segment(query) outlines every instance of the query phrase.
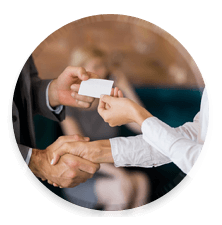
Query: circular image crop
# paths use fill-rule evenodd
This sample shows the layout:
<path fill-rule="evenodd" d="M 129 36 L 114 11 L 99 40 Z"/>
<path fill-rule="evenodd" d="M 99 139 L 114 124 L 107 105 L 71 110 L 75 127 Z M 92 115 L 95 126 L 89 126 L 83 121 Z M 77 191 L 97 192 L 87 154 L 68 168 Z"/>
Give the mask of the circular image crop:
<path fill-rule="evenodd" d="M 150 203 L 165 195 L 181 182 L 189 172 L 199 156 L 206 137 L 208 121 L 208 101 L 205 85 L 199 70 L 193 59 L 181 44 L 164 30 L 149 22 L 133 17 L 122 15 L 95 15 L 69 23 L 48 36 L 32 53 L 25 63 L 16 85 L 13 100 L 13 125 L 16 141 L 23 158 L 39 181 L 58 196 L 69 202 L 79 206 L 96 210 L 113 211 L 131 209 Z"/>

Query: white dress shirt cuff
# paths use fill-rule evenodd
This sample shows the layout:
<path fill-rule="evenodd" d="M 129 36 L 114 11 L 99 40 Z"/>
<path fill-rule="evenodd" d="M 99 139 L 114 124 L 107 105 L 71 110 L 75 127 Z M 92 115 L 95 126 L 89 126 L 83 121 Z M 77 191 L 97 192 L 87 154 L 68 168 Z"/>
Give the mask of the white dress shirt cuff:
<path fill-rule="evenodd" d="M 54 112 L 56 114 L 60 114 L 61 110 L 62 112 L 63 106 L 63 105 L 58 106 L 54 109 L 50 106 L 49 102 L 48 93 L 49 85 L 50 85 L 52 81 L 48 84 L 48 85 L 46 89 L 46 104 L 50 111 Z"/>
<path fill-rule="evenodd" d="M 29 150 L 27 156 L 25 160 L 25 161 L 28 166 L 31 158 L 32 152 L 32 148 L 29 148 Z"/>

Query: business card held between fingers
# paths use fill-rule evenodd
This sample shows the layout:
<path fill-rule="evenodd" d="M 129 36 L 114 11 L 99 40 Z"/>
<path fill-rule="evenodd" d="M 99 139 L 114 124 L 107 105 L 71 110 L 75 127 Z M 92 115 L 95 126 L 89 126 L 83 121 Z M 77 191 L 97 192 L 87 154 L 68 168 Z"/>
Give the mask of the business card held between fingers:
<path fill-rule="evenodd" d="M 100 98 L 101 95 L 110 95 L 111 93 L 111 91 L 114 81 L 102 79 L 89 79 L 85 81 L 83 81 L 81 82 L 78 94 L 81 95 L 97 98 Z"/>

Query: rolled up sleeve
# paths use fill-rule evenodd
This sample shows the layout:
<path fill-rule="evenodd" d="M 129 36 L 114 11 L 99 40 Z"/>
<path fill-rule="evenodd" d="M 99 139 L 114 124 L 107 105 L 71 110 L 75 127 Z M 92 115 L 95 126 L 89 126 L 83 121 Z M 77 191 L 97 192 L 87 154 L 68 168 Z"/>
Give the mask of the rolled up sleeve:
<path fill-rule="evenodd" d="M 129 166 L 142 167 L 147 167 L 147 168 L 155 166 L 159 166 L 170 162 L 170 159 L 158 151 L 150 145 L 144 140 L 142 135 L 137 135 L 139 136 L 131 137 L 119 137 L 110 139 L 112 155 L 114 160 L 114 165 L 117 167 L 125 167 Z"/>

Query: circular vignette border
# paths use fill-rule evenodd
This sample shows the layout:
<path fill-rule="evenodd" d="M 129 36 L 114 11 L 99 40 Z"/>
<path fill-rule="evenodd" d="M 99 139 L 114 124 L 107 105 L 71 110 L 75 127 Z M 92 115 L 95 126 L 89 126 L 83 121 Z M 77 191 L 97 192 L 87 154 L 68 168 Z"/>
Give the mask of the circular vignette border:
<path fill-rule="evenodd" d="M 93 210 L 76 206 L 66 201 L 58 196 L 54 193 L 49 190 L 43 185 L 39 179 L 35 177 L 28 171 L 25 174 L 28 179 L 33 186 L 45 197 L 50 201 L 61 208 L 67 211 L 76 215 L 87 217 L 91 216 L 92 217 L 98 216 L 103 217 L 105 211 L 101 210 Z M 165 205 L 170 202 L 180 194 L 191 182 L 193 178 L 186 176 L 176 187 L 169 192 L 158 199 L 142 207 L 142 212 L 138 214 L 133 214 L 133 209 L 123 211 L 121 216 L 126 217 L 147 214 L 161 208 Z M 8 117 L 7 119 L 10 138 L 11 143 L 17 160 L 21 168 L 23 168 L 24 163 L 18 149 L 15 138 L 13 134 L 12 123 L 12 110 L 11 105 L 16 83 L 20 74 L 23 64 L 19 71 L 14 80 L 10 94 L 10 97 L 8 109 Z M 199 67 L 192 56 L 190 54 L 190 63 L 196 63 L 198 67 Z M 164 30 L 164 32 L 171 36 L 171 34 Z M 158 27 L 157 29 L 163 29 Z M 124 16 L 123 14 L 119 16 Z M 25 63 L 27 59 L 23 62 Z M 159 26 L 154 24 L 152 25 Z M 209 141 L 207 144 L 209 145 Z M 138 19 L 140 18 L 135 18 Z M 211 134 L 212 136 L 212 131 Z"/>

